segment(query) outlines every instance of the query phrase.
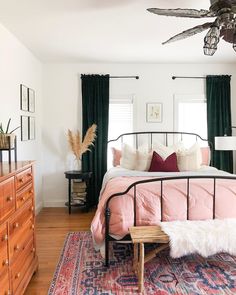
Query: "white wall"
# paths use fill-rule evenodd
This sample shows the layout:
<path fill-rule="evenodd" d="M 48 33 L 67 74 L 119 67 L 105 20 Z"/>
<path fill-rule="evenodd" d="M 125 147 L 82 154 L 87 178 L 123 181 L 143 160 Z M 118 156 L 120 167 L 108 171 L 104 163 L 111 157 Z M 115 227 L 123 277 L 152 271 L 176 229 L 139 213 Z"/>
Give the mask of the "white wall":
<path fill-rule="evenodd" d="M 42 208 L 42 181 L 41 158 L 41 121 L 42 109 L 41 105 L 42 75 L 42 67 L 40 62 L 35 58 L 31 52 L 27 49 L 8 31 L 0 24 L 0 104 L 0 121 L 6 126 L 8 119 L 11 118 L 11 129 L 20 125 L 20 116 L 29 114 L 20 110 L 20 84 L 23 84 L 35 90 L 36 94 L 36 112 L 31 115 L 36 117 L 36 140 L 22 142 L 20 136 L 20 128 L 16 131 L 18 147 L 18 160 L 36 160 L 35 178 L 36 198 L 36 210 L 38 211 L 41 206 Z M 4 154 L 4 160 L 8 160 L 5 153 Z"/>
<path fill-rule="evenodd" d="M 43 70 L 43 87 L 44 91 L 43 114 L 43 161 L 44 165 L 43 169 L 44 173 L 43 180 L 44 185 L 43 190 L 44 202 L 45 206 L 64 206 L 64 203 L 67 198 L 67 183 L 64 177 L 64 172 L 68 168 L 68 148 L 66 134 L 68 128 L 81 130 L 81 87 L 80 74 L 108 73 L 112 75 L 140 75 L 140 80 L 130 79 L 112 79 L 110 82 L 110 93 L 111 97 L 117 97 L 129 94 L 135 94 L 135 111 L 136 115 L 135 122 L 135 130 L 173 130 L 173 98 L 174 94 L 205 94 L 205 80 L 171 80 L 172 75 L 195 76 L 200 76 L 210 74 L 232 74 L 232 99 L 234 99 L 236 92 L 236 72 L 235 65 L 175 64 L 83 64 L 46 64 Z M 145 103 L 154 101 L 163 102 L 163 123 L 146 123 Z M 233 103 L 233 109 L 236 109 L 236 103 Z M 236 125 L 236 115 L 233 120 Z"/>

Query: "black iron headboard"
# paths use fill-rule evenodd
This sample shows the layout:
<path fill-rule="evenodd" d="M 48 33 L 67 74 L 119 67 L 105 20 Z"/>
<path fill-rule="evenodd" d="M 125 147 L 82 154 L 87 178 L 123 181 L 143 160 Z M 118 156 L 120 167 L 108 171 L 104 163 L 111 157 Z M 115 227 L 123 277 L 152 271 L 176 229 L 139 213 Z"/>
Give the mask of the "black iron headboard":
<path fill-rule="evenodd" d="M 170 131 L 143 131 L 139 132 L 126 133 L 119 135 L 116 139 L 112 139 L 108 141 L 108 144 L 112 142 L 121 141 L 122 144 L 123 142 L 124 137 L 130 136 L 134 136 L 136 149 L 138 149 L 139 145 L 139 136 L 142 135 L 147 135 L 149 140 L 150 146 L 152 149 L 153 140 L 153 136 L 158 134 L 159 135 L 163 135 L 164 137 L 164 143 L 167 147 L 168 143 L 168 140 L 170 135 L 172 135 L 172 139 L 176 140 L 175 139 L 175 135 L 179 135 L 181 140 L 182 140 L 184 135 L 195 137 L 196 141 L 200 140 L 207 143 L 211 150 L 212 152 L 212 147 L 213 147 L 212 143 L 206 139 L 204 139 L 199 135 L 195 133 L 186 132 Z"/>

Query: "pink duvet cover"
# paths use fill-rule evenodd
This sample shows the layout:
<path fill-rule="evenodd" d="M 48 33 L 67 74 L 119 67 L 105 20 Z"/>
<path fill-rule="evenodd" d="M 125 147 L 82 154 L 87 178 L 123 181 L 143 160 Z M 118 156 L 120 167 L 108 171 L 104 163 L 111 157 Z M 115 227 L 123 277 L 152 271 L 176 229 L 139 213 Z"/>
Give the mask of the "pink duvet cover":
<path fill-rule="evenodd" d="M 137 225 L 155 225 L 159 223 L 161 219 L 160 200 L 160 182 L 154 182 L 137 185 Z M 213 211 L 213 179 L 192 179 L 190 182 L 190 195 L 189 220 L 197 220 L 212 219 Z M 187 205 L 186 190 L 187 184 L 186 180 L 170 180 L 163 183 L 163 221 L 182 220 L 186 220 Z M 94 218 L 92 222 L 91 229 L 95 243 L 99 246 L 103 245 L 105 233 L 105 218 L 104 214 L 106 201 L 112 194 L 123 191 L 133 182 L 145 179 L 150 179 L 150 177 L 123 177 L 111 178 L 107 183 L 102 195 Z M 128 232 L 128 228 L 133 225 L 134 218 L 133 213 L 133 188 L 126 195 L 113 198 L 110 203 L 111 216 L 110 219 L 110 234 L 120 238 L 124 237 Z M 216 179 L 216 218 L 236 218 L 236 180 Z"/>

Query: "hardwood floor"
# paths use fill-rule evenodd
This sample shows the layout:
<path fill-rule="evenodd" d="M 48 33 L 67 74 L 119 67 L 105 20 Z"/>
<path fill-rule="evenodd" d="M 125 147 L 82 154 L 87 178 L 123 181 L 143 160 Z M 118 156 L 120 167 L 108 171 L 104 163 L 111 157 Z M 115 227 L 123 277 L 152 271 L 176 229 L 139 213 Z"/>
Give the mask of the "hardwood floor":
<path fill-rule="evenodd" d="M 86 231 L 90 229 L 90 225 L 95 212 L 94 210 L 87 213 L 82 212 L 78 210 L 73 210 L 71 215 L 68 214 L 67 208 L 44 208 L 38 215 L 36 218 L 36 230 L 37 252 L 39 260 L 39 268 L 37 272 L 33 277 L 24 295 L 46 295 L 57 263 L 64 243 L 65 238 L 68 232 L 79 231 Z"/>

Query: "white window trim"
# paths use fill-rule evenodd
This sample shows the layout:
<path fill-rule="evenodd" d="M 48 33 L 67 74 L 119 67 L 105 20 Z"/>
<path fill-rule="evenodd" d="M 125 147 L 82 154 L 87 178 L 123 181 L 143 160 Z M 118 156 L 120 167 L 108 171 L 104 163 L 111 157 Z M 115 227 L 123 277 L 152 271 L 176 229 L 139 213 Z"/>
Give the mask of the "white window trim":
<path fill-rule="evenodd" d="M 177 94 L 179 95 L 174 95 L 174 111 L 173 130 L 175 131 L 179 131 L 178 128 L 178 104 L 181 102 L 195 103 L 197 102 L 201 103 L 206 102 L 206 95 L 204 94 L 198 94 L 200 95 L 192 94 Z"/>

